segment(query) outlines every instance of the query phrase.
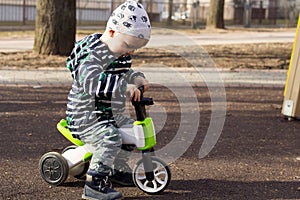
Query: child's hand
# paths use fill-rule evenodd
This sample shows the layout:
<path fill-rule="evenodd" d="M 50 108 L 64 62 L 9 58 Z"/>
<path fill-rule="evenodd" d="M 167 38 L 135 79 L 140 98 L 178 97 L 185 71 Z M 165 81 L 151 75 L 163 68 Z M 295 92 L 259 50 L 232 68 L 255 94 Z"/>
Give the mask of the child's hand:
<path fill-rule="evenodd" d="M 129 93 L 131 101 L 132 100 L 138 102 L 140 101 L 141 94 L 139 89 L 138 89 L 136 85 L 132 84 L 128 84 L 127 87 L 126 92 Z"/>

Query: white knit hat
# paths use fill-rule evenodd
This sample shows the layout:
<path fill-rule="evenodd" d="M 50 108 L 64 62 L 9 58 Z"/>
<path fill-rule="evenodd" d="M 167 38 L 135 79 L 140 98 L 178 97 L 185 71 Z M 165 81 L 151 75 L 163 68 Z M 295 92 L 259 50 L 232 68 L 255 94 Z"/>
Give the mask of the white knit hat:
<path fill-rule="evenodd" d="M 128 0 L 122 4 L 115 9 L 108 20 L 106 28 L 112 30 L 129 35 L 149 40 L 150 38 L 151 28 L 150 21 L 148 15 L 143 6 L 139 3 L 133 0 Z"/>

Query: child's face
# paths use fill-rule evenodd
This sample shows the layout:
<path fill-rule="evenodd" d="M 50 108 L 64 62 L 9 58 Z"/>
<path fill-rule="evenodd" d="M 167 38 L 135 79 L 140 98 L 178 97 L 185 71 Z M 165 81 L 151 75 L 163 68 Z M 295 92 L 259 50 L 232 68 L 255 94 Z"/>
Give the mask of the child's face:
<path fill-rule="evenodd" d="M 148 43 L 148 40 L 139 38 L 132 36 L 120 33 L 115 32 L 112 37 L 109 46 L 110 50 L 114 53 L 116 57 L 117 57 L 124 54 L 132 54 L 135 50 L 140 48 L 144 46 Z"/>

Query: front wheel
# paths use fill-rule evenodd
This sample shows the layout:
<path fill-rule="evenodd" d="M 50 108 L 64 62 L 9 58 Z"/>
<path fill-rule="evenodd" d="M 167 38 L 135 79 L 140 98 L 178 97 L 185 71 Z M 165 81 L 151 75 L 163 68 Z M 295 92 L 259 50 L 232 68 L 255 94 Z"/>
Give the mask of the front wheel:
<path fill-rule="evenodd" d="M 158 194 L 164 191 L 167 187 L 170 182 L 171 178 L 171 173 L 169 168 L 166 163 L 159 158 L 157 157 L 151 157 L 154 168 L 153 173 L 154 171 L 154 180 L 150 181 L 147 180 L 145 171 L 142 159 L 138 161 L 133 170 L 133 180 L 136 186 L 144 192 L 153 195 Z"/>

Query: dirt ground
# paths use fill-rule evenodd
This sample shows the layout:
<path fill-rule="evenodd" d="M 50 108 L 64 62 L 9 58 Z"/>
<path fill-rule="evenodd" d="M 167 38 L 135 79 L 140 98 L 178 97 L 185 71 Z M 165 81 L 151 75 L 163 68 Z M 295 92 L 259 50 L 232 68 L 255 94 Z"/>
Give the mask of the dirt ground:
<path fill-rule="evenodd" d="M 283 92 L 283 88 L 226 88 L 227 107 L 226 119 L 221 136 L 212 151 L 204 159 L 199 159 L 198 153 L 209 125 L 211 114 L 211 101 L 207 87 L 193 87 L 199 103 L 200 117 L 200 122 L 196 137 L 186 152 L 177 160 L 170 164 L 172 175 L 172 180 L 168 188 L 162 195 L 154 196 L 146 195 L 136 187 L 115 187 L 123 193 L 125 199 L 167 199 L 171 200 L 192 199 L 237 199 L 300 199 L 300 193 L 297 189 L 300 185 L 299 179 L 300 173 L 299 162 L 295 159 L 300 153 L 299 143 L 300 139 L 299 133 L 300 127 L 299 121 L 287 121 L 280 113 Z M 80 199 L 84 182 L 70 177 L 62 186 L 52 187 L 43 181 L 39 173 L 38 161 L 43 154 L 50 151 L 60 151 L 69 144 L 57 131 L 55 126 L 60 119 L 65 117 L 66 99 L 69 88 L 55 87 L 30 88 L 22 87 L 0 87 L 0 136 L 0 164 L 0 199 Z M 153 97 L 156 103 L 163 107 L 167 114 L 167 122 L 163 128 L 158 134 L 157 150 L 169 143 L 173 138 L 179 127 L 181 113 L 177 98 L 169 89 L 153 84 L 147 95 Z M 184 94 L 186 88 L 180 88 Z"/>
<path fill-rule="evenodd" d="M 189 58 L 194 57 L 202 57 L 197 64 L 197 67 L 207 67 L 205 63 L 200 63 L 206 59 L 209 55 L 217 67 L 222 68 L 228 68 L 233 70 L 244 69 L 287 69 L 289 64 L 293 43 L 269 43 L 263 44 L 231 45 L 218 45 L 196 46 L 190 46 L 184 50 L 185 52 L 181 54 L 174 52 L 174 49 L 180 49 L 183 47 L 170 47 L 169 49 L 145 48 L 137 51 L 133 58 L 133 66 L 139 66 L 142 64 L 152 63 L 154 61 L 168 66 L 177 67 L 188 67 L 192 65 L 184 59 L 187 54 Z M 36 55 L 29 51 L 25 52 L 13 52 L 15 53 L 0 52 L 0 68 L 10 68 L 8 69 L 17 68 L 31 69 L 33 68 L 37 69 L 42 68 L 64 68 L 65 66 L 66 56 L 50 56 Z"/>
<path fill-rule="evenodd" d="M 132 188 L 116 186 L 116 189 L 122 192 L 125 199 L 167 199 L 171 200 L 192 199 L 214 199 L 218 200 L 229 199 L 233 200 L 250 199 L 300 199 L 299 182 L 300 173 L 299 162 L 295 158 L 300 155 L 299 136 L 300 125 L 299 121 L 287 121 L 281 114 L 281 107 L 283 99 L 283 88 L 254 88 L 234 87 L 226 88 L 226 119 L 221 136 L 212 151 L 204 159 L 199 159 L 198 153 L 204 137 L 208 129 L 211 117 L 211 100 L 208 89 L 204 87 L 194 87 L 198 102 L 201 117 L 197 134 L 188 150 L 177 160 L 169 164 L 172 172 L 172 180 L 168 188 L 162 195 L 150 196 L 133 187 Z M 56 122 L 65 117 L 66 99 L 69 88 L 63 87 L 44 87 L 40 88 L 20 87 L 0 87 L 0 121 L 1 125 L 0 134 L 0 199 L 60 199 L 80 199 L 84 182 L 70 177 L 61 187 L 53 187 L 44 182 L 39 174 L 38 163 L 41 156 L 45 153 L 51 151 L 60 151 L 69 144 L 56 130 Z M 284 69 L 288 67 L 293 43 L 274 43 L 272 44 L 226 45 L 196 47 L 190 48 L 190 54 L 206 51 L 218 67 L 234 70 L 243 69 Z M 162 148 L 172 140 L 179 127 L 181 116 L 178 100 L 172 91 L 162 86 L 153 85 L 147 95 L 153 97 L 156 103 L 163 107 L 167 114 L 167 122 L 158 134 L 158 142 L 157 149 Z M 16 53 L 0 53 L 0 68 L 37 68 L 64 68 L 66 58 L 58 56 L 39 56 L 29 52 L 18 52 Z M 133 64 L 137 65 L 159 60 L 163 64 L 175 67 L 185 67 L 190 65 L 182 57 L 171 52 L 163 50 L 145 48 L 136 53 Z M 186 88 L 181 88 L 183 95 Z"/>

